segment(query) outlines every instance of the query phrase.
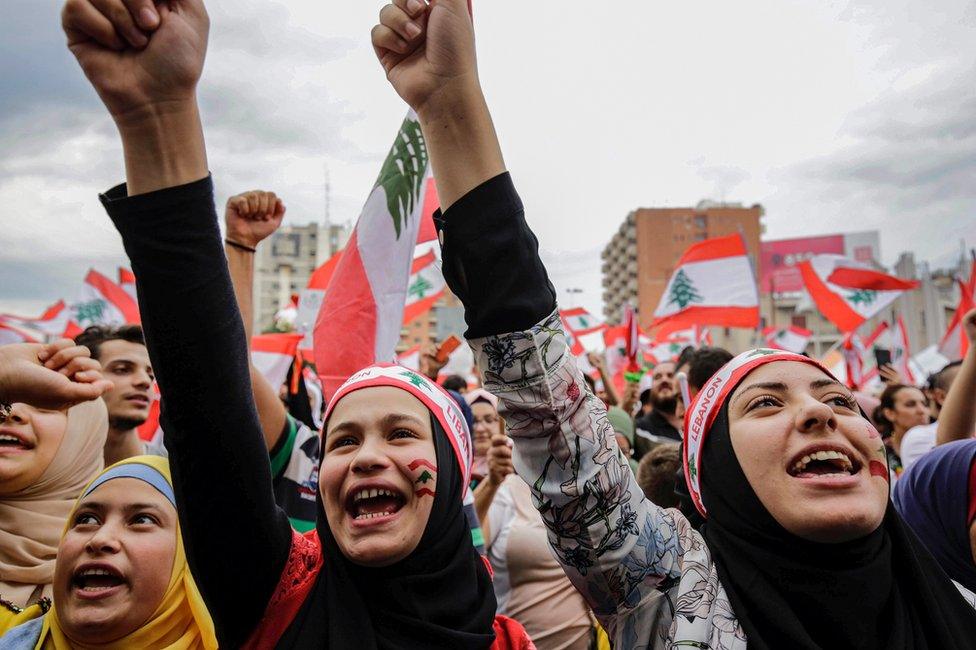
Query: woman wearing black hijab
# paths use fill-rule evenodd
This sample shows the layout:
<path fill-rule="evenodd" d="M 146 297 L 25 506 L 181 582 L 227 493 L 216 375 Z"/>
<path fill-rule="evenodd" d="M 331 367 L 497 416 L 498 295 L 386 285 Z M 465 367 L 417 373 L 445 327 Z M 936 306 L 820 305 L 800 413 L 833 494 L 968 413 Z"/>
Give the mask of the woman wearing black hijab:
<path fill-rule="evenodd" d="M 374 366 L 360 370 L 329 400 L 317 488 L 307 496 L 317 503 L 317 529 L 302 536 L 292 529 L 285 513 L 275 505 L 269 462 L 250 391 L 246 339 L 222 250 L 195 91 L 206 51 L 209 20 L 201 0 L 156 3 L 68 0 L 62 15 L 69 46 L 117 122 L 125 149 L 127 182 L 100 197 L 120 233 L 135 274 L 147 344 L 163 396 L 162 416 L 187 558 L 211 615 L 221 647 L 375 650 L 534 648 L 516 623 L 495 617 L 496 605 L 486 564 L 475 550 L 462 508 L 471 466 L 470 433 L 459 408 L 448 394 L 420 375 L 398 366 Z M 454 14 L 449 31 L 472 31 L 464 0 L 448 0 L 430 8 L 430 25 Z M 464 163 L 456 175 L 446 172 L 438 182 L 442 199 L 467 182 Z M 140 24 L 138 43 L 117 39 Z M 444 155 L 444 142 L 427 142 L 431 154 Z M 438 128 L 426 114 L 419 119 L 425 133 Z M 414 141 L 409 148 L 415 158 L 424 153 Z M 447 51 L 458 46 L 442 35 Z"/>

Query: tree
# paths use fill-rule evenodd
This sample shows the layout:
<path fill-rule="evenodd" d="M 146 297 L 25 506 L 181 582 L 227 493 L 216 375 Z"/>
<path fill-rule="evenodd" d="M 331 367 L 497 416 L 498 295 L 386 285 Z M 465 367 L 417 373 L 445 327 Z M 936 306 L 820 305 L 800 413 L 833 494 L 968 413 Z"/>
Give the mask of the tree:
<path fill-rule="evenodd" d="M 864 304 L 865 306 L 869 306 L 875 302 L 878 293 L 875 291 L 863 289 L 858 289 L 847 295 L 847 300 L 854 305 Z"/>
<path fill-rule="evenodd" d="M 387 199 L 387 207 L 393 219 L 397 239 L 399 239 L 402 228 L 413 211 L 422 187 L 427 166 L 428 156 L 426 144 L 418 121 L 407 118 L 403 123 L 379 175 L 376 185 L 384 188 Z"/>
<path fill-rule="evenodd" d="M 677 304 L 679 309 L 683 309 L 688 305 L 692 303 L 702 302 L 703 298 L 696 290 L 693 283 L 683 269 L 679 269 L 673 280 L 670 289 L 668 305 Z"/>

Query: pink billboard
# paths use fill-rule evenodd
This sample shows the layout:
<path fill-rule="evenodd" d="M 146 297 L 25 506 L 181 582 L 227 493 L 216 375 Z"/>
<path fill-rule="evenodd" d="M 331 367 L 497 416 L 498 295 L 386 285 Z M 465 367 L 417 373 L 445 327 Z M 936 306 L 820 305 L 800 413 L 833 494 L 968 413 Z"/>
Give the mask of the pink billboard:
<path fill-rule="evenodd" d="M 762 293 L 800 292 L 803 288 L 803 282 L 797 264 L 817 254 L 845 254 L 845 235 L 828 235 L 822 236 L 762 242 L 760 246 L 760 288 Z"/>

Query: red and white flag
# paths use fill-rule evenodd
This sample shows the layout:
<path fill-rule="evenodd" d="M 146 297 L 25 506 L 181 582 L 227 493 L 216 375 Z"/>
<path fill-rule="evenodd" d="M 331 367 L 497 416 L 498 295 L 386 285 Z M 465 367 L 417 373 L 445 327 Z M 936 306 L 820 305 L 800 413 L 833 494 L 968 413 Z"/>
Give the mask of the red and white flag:
<path fill-rule="evenodd" d="M 566 329 L 571 330 L 576 336 L 582 336 L 602 330 L 607 326 L 591 314 L 585 308 L 579 307 L 560 311 L 560 315 Z"/>
<path fill-rule="evenodd" d="M 328 399 L 348 377 L 372 363 L 393 361 L 402 325 L 415 244 L 417 240 L 429 177 L 429 160 L 426 144 L 416 116 L 411 110 L 401 126 L 373 189 L 367 199 L 358 221 L 330 280 L 314 329 L 314 349 L 316 365 Z"/>
<path fill-rule="evenodd" d="M 397 355 L 397 363 L 402 366 L 415 371 L 419 371 L 420 367 L 420 355 L 421 345 L 418 344 Z"/>
<path fill-rule="evenodd" d="M 29 333 L 14 326 L 0 322 L 0 345 L 4 345 L 14 343 L 39 343 L 40 341 Z"/>
<path fill-rule="evenodd" d="M 120 326 L 127 324 L 137 324 L 141 323 L 137 302 L 121 287 L 97 271 L 90 269 L 84 280 L 78 300 L 69 306 L 71 324 L 77 327 L 77 333 L 92 325 Z M 69 324 L 68 332 L 74 331 Z"/>
<path fill-rule="evenodd" d="M 859 389 L 866 379 L 864 369 L 864 360 L 863 360 L 865 348 L 863 341 L 855 333 L 851 332 L 846 334 L 842 343 L 842 352 L 845 364 L 847 383 L 848 387 L 854 390 Z"/>
<path fill-rule="evenodd" d="M 431 309 L 444 294 L 446 289 L 446 282 L 442 274 L 439 261 L 433 249 L 425 254 L 413 260 L 403 315 L 403 323 L 407 324 Z"/>
<path fill-rule="evenodd" d="M 805 350 L 814 332 L 809 330 L 792 325 L 788 327 L 768 327 L 764 329 L 762 333 L 765 343 L 765 347 L 793 352 L 801 355 Z"/>
<path fill-rule="evenodd" d="M 641 330 L 638 321 L 638 316 L 636 311 L 631 305 L 627 304 L 624 308 L 624 316 L 623 320 L 626 333 L 626 360 L 625 371 L 631 373 L 640 371 L 641 366 L 638 359 L 641 357 Z"/>
<path fill-rule="evenodd" d="M 118 284 L 137 304 L 136 281 L 134 273 L 130 270 L 124 267 L 118 267 Z"/>
<path fill-rule="evenodd" d="M 42 315 L 36 318 L 28 318 L 11 315 L 0 315 L 0 323 L 20 332 L 39 342 L 47 338 L 56 338 L 64 336 L 69 324 L 70 311 L 62 300 L 48 307 Z"/>
<path fill-rule="evenodd" d="M 298 346 L 304 336 L 297 333 L 258 334 L 251 338 L 251 361 L 258 370 L 275 390 L 285 383 L 290 368 L 297 363 Z"/>
<path fill-rule="evenodd" d="M 141 425 L 137 426 L 137 433 L 140 439 L 155 444 L 162 444 L 163 436 L 163 432 L 160 423 L 160 395 L 158 390 L 158 386 L 154 382 L 149 414 L 147 420 Z"/>
<path fill-rule="evenodd" d="M 839 255 L 823 254 L 802 262 L 798 265 L 808 292 L 822 314 L 843 332 L 852 332 L 867 320 L 876 315 L 906 291 L 918 286 L 918 282 L 899 278 L 881 273 L 864 264 Z"/>
<path fill-rule="evenodd" d="M 607 327 L 603 332 L 605 351 L 605 362 L 607 373 L 612 377 L 622 372 L 627 363 L 627 329 L 623 325 Z"/>
<path fill-rule="evenodd" d="M 654 327 L 665 324 L 712 325 L 753 328 L 759 325 L 759 305 L 757 285 L 744 241 L 739 234 L 702 241 L 689 247 L 680 259 L 655 312 Z"/>
<path fill-rule="evenodd" d="M 577 335 L 568 325 L 565 320 L 562 320 L 562 324 L 565 336 L 571 352 L 574 356 L 579 357 L 584 356 L 585 350 Z"/>
<path fill-rule="evenodd" d="M 964 329 L 962 319 L 969 311 L 976 307 L 976 286 L 969 286 L 970 282 L 958 281 L 960 292 L 960 299 L 955 312 L 938 347 L 938 352 L 951 361 L 962 359 L 967 354 L 969 347 L 969 341 Z M 976 285 L 976 263 L 970 281 Z"/>

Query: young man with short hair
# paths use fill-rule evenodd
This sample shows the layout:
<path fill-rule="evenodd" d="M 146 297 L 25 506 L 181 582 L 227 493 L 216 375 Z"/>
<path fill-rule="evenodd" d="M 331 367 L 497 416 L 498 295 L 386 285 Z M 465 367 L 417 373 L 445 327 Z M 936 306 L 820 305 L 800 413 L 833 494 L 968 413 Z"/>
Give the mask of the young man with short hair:
<path fill-rule="evenodd" d="M 167 456 L 165 446 L 140 439 L 137 429 L 148 419 L 153 398 L 154 376 L 141 326 L 135 325 L 112 327 L 97 325 L 88 328 L 74 339 L 76 343 L 88 347 L 93 358 L 100 362 L 105 378 L 113 382 L 113 388 L 102 395 L 108 411 L 109 429 L 104 449 L 104 460 L 106 466 L 137 455 Z"/>

